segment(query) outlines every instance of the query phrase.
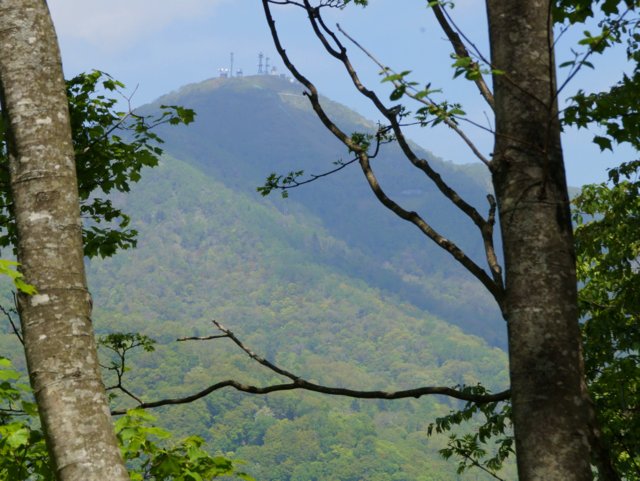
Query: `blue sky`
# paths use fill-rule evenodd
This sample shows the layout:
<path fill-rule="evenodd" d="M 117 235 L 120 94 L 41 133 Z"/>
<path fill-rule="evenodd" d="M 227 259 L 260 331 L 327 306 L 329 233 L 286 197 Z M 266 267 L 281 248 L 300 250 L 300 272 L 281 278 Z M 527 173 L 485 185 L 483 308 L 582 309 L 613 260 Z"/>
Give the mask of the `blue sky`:
<path fill-rule="evenodd" d="M 66 76 L 96 68 L 107 72 L 136 90 L 132 104 L 140 105 L 187 84 L 218 76 L 218 68 L 228 66 L 230 53 L 234 53 L 234 69 L 242 68 L 245 75 L 257 73 L 258 53 L 263 52 L 280 72 L 285 72 L 275 53 L 259 0 L 48 0 L 61 46 Z M 329 20 L 332 25 L 337 22 L 385 64 L 397 70 L 412 70 L 412 79 L 422 83 L 429 83 L 444 90 L 443 98 L 462 103 L 471 119 L 485 125 L 491 122 L 489 112 L 476 93 L 474 85 L 463 79 L 453 79 L 449 46 L 433 21 L 424 0 L 371 0 L 369 9 L 348 8 Z M 356 110 L 374 121 L 379 117 L 367 102 L 355 92 L 344 74 L 328 56 L 324 55 L 310 34 L 306 20 L 295 8 L 276 9 L 276 19 L 288 52 L 308 78 L 314 80 L 323 94 Z M 616 158 L 602 154 L 590 141 L 592 133 L 570 131 L 565 134 L 564 143 L 569 183 L 574 186 L 605 180 L 607 166 L 614 165 Z M 463 163 L 474 161 L 467 148 L 446 128 L 411 130 L 410 137 L 442 159 Z M 567 89 L 566 94 L 582 89 L 604 88 L 613 83 L 627 67 L 623 54 L 619 52 L 604 58 L 593 59 L 597 69 L 582 71 Z M 458 0 L 452 13 L 457 24 L 488 57 L 484 8 L 482 0 Z M 388 98 L 388 84 L 379 84 L 378 68 L 353 48 L 349 48 L 366 84 Z M 564 36 L 559 44 L 558 60 L 567 60 L 580 32 L 570 33 Z M 480 130 L 471 128 L 467 131 L 485 154 L 491 151 L 492 139 Z M 631 152 L 622 152 L 623 157 L 629 158 Z"/>

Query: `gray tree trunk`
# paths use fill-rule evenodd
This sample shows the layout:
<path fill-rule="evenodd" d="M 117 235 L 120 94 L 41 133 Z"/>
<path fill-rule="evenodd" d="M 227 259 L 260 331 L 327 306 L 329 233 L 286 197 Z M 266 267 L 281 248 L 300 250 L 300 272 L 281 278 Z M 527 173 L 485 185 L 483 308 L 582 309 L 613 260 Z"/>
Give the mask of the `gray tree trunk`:
<path fill-rule="evenodd" d="M 576 297 L 575 256 L 557 110 L 553 40 L 548 2 L 525 0 L 487 0 L 493 67 L 505 71 L 504 75 L 494 75 L 496 125 L 493 180 L 499 207 L 505 259 L 506 295 L 503 308 L 508 324 L 510 371 L 518 469 L 520 481 L 591 481 L 587 398 L 585 393 Z"/>
<path fill-rule="evenodd" d="M 85 277 L 77 185 L 66 94 L 57 40 L 45 0 L 0 0 L 0 98 L 7 125 L 11 182 L 18 233 L 18 258 L 26 281 L 37 288 L 38 294 L 31 296 L 20 295 L 19 306 L 30 378 L 58 479 L 66 481 L 124 481 L 129 479 L 123 464 L 114 434 L 103 384 L 100 375 L 90 314 L 91 308 Z"/>

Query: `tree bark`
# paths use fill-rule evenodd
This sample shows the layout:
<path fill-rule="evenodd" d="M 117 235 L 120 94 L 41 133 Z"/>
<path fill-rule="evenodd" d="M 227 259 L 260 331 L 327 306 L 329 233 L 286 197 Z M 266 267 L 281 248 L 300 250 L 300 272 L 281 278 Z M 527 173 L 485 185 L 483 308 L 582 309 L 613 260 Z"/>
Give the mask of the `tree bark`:
<path fill-rule="evenodd" d="M 91 319 L 91 305 L 85 277 L 77 185 L 66 93 L 57 41 L 46 3 L 42 0 L 0 0 L 0 97 L 8 131 L 8 142 L 11 183 L 18 234 L 18 259 L 26 281 L 36 287 L 38 294 L 31 296 L 20 295 L 19 306 L 30 378 L 57 478 L 66 481 L 128 480 L 113 430 L 103 384 L 101 380 Z"/>
<path fill-rule="evenodd" d="M 508 324 L 510 373 L 519 481 L 591 481 L 587 398 L 585 393 L 578 317 L 574 246 L 558 119 L 550 8 L 547 2 L 527 0 L 487 0 L 492 66 L 506 73 L 494 76 L 496 129 L 493 165 L 493 181 L 498 203 L 505 258 L 506 292 L 503 309 Z"/>

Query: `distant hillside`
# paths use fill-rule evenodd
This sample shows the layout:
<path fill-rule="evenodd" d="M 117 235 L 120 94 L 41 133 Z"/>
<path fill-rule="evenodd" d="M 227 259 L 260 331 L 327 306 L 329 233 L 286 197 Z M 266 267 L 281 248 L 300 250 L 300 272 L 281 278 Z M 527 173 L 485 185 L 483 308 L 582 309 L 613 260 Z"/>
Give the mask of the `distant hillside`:
<path fill-rule="evenodd" d="M 349 258 L 352 248 L 332 236 L 317 217 L 282 211 L 249 195 L 232 190 L 192 166 L 168 156 L 157 169 L 147 172 L 133 193 L 116 200 L 130 213 L 140 234 L 139 247 L 108 260 L 89 262 L 90 283 L 94 299 L 96 326 L 101 332 L 137 330 L 160 341 L 157 353 L 133 355 L 129 385 L 147 400 L 188 394 L 227 377 L 259 384 L 278 381 L 272 373 L 265 372 L 225 340 L 176 344 L 176 337 L 213 334 L 209 319 L 217 319 L 236 332 L 256 352 L 305 377 L 332 385 L 366 389 L 396 389 L 427 385 L 485 384 L 497 391 L 507 385 L 506 355 L 422 310 L 343 272 L 332 260 L 337 256 Z M 444 399 L 431 398 L 397 402 L 358 401 L 301 393 L 282 393 L 259 398 L 226 390 L 189 406 L 162 409 L 162 423 L 183 435 L 200 433 L 217 449 L 248 461 L 247 469 L 263 481 L 310 480 L 456 480 L 455 465 L 441 460 L 436 451 L 443 446 L 444 437 L 427 438 L 426 431 L 434 416 L 445 414 L 453 404 Z"/>
<path fill-rule="evenodd" d="M 158 100 L 155 104 L 179 104 L 195 109 L 198 114 L 195 124 L 182 128 L 164 127 L 159 134 L 166 139 L 166 151 L 187 162 L 226 186 L 262 202 L 255 190 L 271 172 L 282 173 L 298 170 L 316 174 L 332 169 L 334 161 L 348 158 L 348 152 L 324 128 L 311 110 L 299 84 L 279 77 L 256 76 L 240 78 L 218 78 L 187 86 Z M 272 194 L 268 201 L 282 211 L 317 218 L 332 236 L 343 241 L 350 249 L 348 257 L 336 252 L 331 260 L 336 268 L 432 313 L 498 346 L 505 346 L 505 326 L 493 301 L 475 281 L 445 253 L 411 226 L 384 209 L 372 195 L 356 164 L 330 177 L 290 192 L 290 199 L 280 199 L 278 193 Z M 373 165 L 383 186 L 392 197 L 408 208 L 418 211 L 435 227 L 462 247 L 481 265 L 485 265 L 480 237 L 475 227 L 448 202 L 422 173 L 411 167 L 395 146 L 385 146 Z M 487 210 L 488 175 L 480 165 L 461 166 L 435 159 L 430 153 L 422 151 L 447 181 L 482 212 Z M 373 124 L 345 107 L 323 98 L 329 111 L 346 131 L 361 131 L 374 128 Z"/>

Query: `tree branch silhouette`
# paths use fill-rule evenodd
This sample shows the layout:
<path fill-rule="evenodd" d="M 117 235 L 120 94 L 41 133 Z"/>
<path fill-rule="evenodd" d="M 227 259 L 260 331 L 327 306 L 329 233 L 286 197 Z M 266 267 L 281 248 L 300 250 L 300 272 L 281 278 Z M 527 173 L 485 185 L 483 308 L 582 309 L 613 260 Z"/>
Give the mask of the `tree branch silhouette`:
<path fill-rule="evenodd" d="M 493 394 L 480 394 L 472 387 L 455 388 L 439 386 L 428 386 L 404 390 L 385 391 L 381 390 L 360 390 L 328 386 L 308 381 L 294 373 L 280 367 L 257 354 L 247 346 L 231 331 L 215 320 L 211 321 L 222 334 L 209 336 L 191 337 L 184 337 L 176 340 L 180 342 L 196 340 L 198 341 L 228 338 L 232 341 L 253 360 L 275 373 L 291 380 L 291 382 L 259 387 L 234 380 L 226 380 L 215 383 L 202 390 L 187 396 L 176 398 L 171 398 L 148 402 L 138 402 L 137 408 L 147 409 L 170 405 L 188 404 L 226 387 L 231 387 L 239 391 L 254 394 L 266 394 L 283 391 L 301 390 L 339 396 L 362 399 L 384 399 L 389 400 L 411 398 L 418 398 L 428 395 L 441 395 L 464 401 L 482 404 L 508 400 L 511 392 L 507 390 Z M 117 409 L 111 411 L 111 415 L 121 415 L 126 413 L 126 409 Z"/>
<path fill-rule="evenodd" d="M 427 160 L 419 157 L 413 150 L 404 136 L 399 120 L 401 113 L 394 107 L 388 108 L 375 93 L 363 85 L 348 56 L 346 48 L 324 22 L 318 8 L 313 8 L 308 1 L 304 0 L 304 8 L 308 14 L 313 31 L 328 53 L 342 63 L 357 90 L 364 96 L 369 99 L 389 123 L 391 130 L 401 149 L 412 165 L 420 170 L 431 180 L 441 193 L 459 209 L 479 228 L 485 248 L 486 259 L 489 266 L 490 275 L 470 258 L 453 242 L 440 234 L 416 212 L 406 210 L 387 195 L 381 186 L 369 162 L 368 146 L 348 135 L 331 120 L 321 105 L 317 89 L 313 83 L 304 76 L 292 62 L 281 43 L 269 5 L 272 0 L 263 0 L 263 7 L 276 49 L 285 65 L 296 79 L 308 89 L 305 93 L 318 117 L 328 130 L 359 158 L 359 163 L 364 175 L 376 197 L 382 204 L 401 218 L 414 224 L 429 238 L 450 254 L 487 288 L 499 305 L 503 304 L 504 288 L 501 271 L 495 252 L 493 238 L 494 217 L 492 204 L 487 220 L 473 206 L 468 203 L 435 171 Z"/>

